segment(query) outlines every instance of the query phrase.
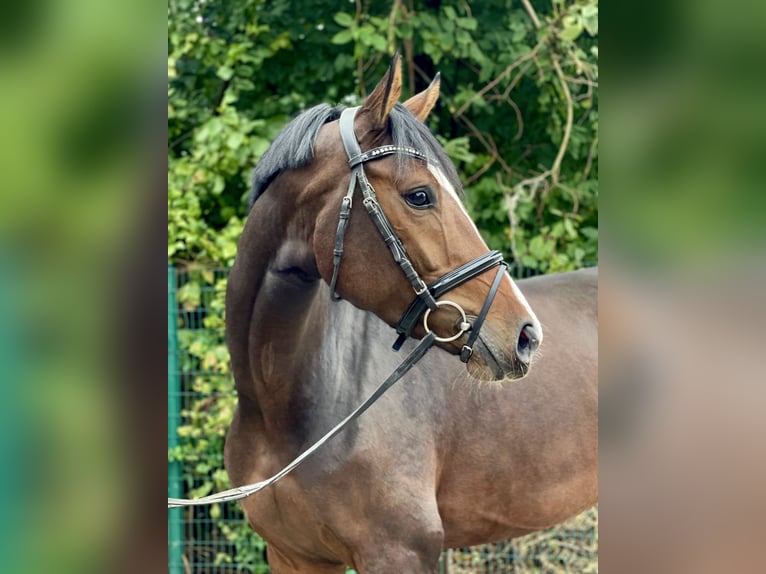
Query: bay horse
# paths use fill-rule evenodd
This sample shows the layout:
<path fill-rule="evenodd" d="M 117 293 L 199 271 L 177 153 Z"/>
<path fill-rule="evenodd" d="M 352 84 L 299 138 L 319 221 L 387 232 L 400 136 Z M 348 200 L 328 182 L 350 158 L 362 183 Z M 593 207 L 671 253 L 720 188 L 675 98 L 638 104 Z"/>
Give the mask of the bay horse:
<path fill-rule="evenodd" d="M 595 504 L 597 493 L 597 274 L 593 269 L 514 282 L 497 262 L 473 269 L 461 283 L 450 285 L 448 305 L 425 301 L 417 315 L 434 311 L 421 323 L 411 325 L 401 354 L 389 349 L 394 330 L 421 285 L 454 278 L 455 271 L 493 259 L 459 199 L 460 182 L 454 167 L 424 121 L 438 98 L 439 80 L 401 104 L 401 64 L 396 56 L 390 70 L 360 107 L 351 111 L 321 104 L 302 113 L 284 129 L 258 163 L 253 176 L 252 204 L 228 283 L 226 301 L 226 333 L 239 401 L 225 443 L 225 466 L 233 486 L 256 482 L 276 473 L 357 406 L 429 330 L 437 337 L 437 345 L 367 412 L 278 483 L 240 502 L 251 527 L 266 541 L 269 565 L 274 574 L 342 574 L 347 564 L 359 573 L 435 573 L 441 550 L 515 537 L 554 525 Z M 363 203 L 366 208 L 343 209 L 344 203 Z M 410 271 L 392 253 L 410 261 Z M 471 338 L 476 352 L 464 351 Z"/>

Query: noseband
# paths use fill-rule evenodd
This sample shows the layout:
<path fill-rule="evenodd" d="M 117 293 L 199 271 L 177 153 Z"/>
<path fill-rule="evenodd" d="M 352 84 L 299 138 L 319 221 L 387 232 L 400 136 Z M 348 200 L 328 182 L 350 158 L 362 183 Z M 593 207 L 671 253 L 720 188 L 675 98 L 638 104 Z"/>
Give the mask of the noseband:
<path fill-rule="evenodd" d="M 336 289 L 344 247 L 344 238 L 353 203 L 354 193 L 358 186 L 361 192 L 363 204 L 390 251 L 394 260 L 402 269 L 416 296 L 396 325 L 398 336 L 392 348 L 399 350 L 421 317 L 426 333 L 430 333 L 429 317 L 441 307 L 451 307 L 457 310 L 461 318 L 453 335 L 444 337 L 435 336 L 435 341 L 448 342 L 456 340 L 466 333 L 470 334 L 460 353 L 461 360 L 466 363 L 471 357 L 474 344 L 494 298 L 507 266 L 500 251 L 490 251 L 449 272 L 427 286 L 417 272 L 408 256 L 403 244 L 396 234 L 378 201 L 375 191 L 365 175 L 364 163 L 395 154 L 406 155 L 424 162 L 428 161 L 427 156 L 414 148 L 387 144 L 362 153 L 354 129 L 354 119 L 358 108 L 350 108 L 343 111 L 340 117 L 340 133 L 352 173 L 347 192 L 342 201 L 333 252 L 333 271 L 330 286 L 334 298 L 339 298 Z M 471 323 L 460 305 L 450 300 L 436 301 L 439 297 L 469 280 L 496 266 L 499 267 L 479 315 Z"/>

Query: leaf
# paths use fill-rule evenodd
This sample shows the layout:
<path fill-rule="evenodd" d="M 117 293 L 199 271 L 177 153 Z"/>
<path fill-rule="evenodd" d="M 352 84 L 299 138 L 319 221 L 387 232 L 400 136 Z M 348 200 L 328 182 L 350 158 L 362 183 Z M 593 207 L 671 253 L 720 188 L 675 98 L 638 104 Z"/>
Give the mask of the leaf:
<path fill-rule="evenodd" d="M 244 140 L 244 135 L 239 132 L 234 132 L 227 137 L 226 142 L 227 147 L 234 150 L 239 148 L 242 144 Z"/>
<path fill-rule="evenodd" d="M 332 44 L 341 45 L 345 44 L 349 42 L 353 39 L 352 31 L 350 29 L 346 29 L 341 31 L 334 35 L 331 41 Z"/>
<path fill-rule="evenodd" d="M 564 228 L 566 231 L 569 238 L 572 239 L 576 239 L 578 236 L 577 232 L 575 229 L 571 219 L 563 219 Z"/>
<path fill-rule="evenodd" d="M 511 29 L 512 33 L 510 40 L 514 44 L 520 43 L 527 35 L 527 29 L 521 22 L 517 21 L 512 21 L 509 27 Z"/>
<path fill-rule="evenodd" d="M 385 38 L 379 35 L 373 35 L 372 38 L 372 47 L 381 52 L 385 51 L 387 47 L 387 43 Z"/>
<path fill-rule="evenodd" d="M 251 146 L 253 153 L 256 158 L 260 158 L 270 145 L 270 140 L 260 137 L 256 137 L 251 140 Z"/>
<path fill-rule="evenodd" d="M 590 4 L 583 6 L 581 12 L 584 18 L 591 18 L 593 17 L 598 18 L 598 6 L 594 4 Z"/>
<path fill-rule="evenodd" d="M 220 194 L 225 188 L 226 183 L 224 178 L 220 175 L 216 174 L 213 180 L 213 194 Z"/>
<path fill-rule="evenodd" d="M 234 69 L 227 65 L 223 65 L 218 68 L 217 73 L 218 77 L 219 77 L 225 81 L 231 79 L 234 73 Z"/>
<path fill-rule="evenodd" d="M 580 229 L 580 233 L 584 236 L 590 240 L 594 241 L 598 239 L 598 229 L 591 227 L 584 227 Z"/>
<path fill-rule="evenodd" d="M 563 28 L 559 34 L 562 39 L 573 42 L 575 40 L 580 36 L 583 30 L 583 25 L 579 19 L 572 15 L 568 15 L 562 19 Z"/>
<path fill-rule="evenodd" d="M 358 35 L 359 39 L 363 45 L 368 46 L 372 46 L 372 38 L 376 36 L 375 30 L 370 24 L 366 24 L 358 29 Z"/>
<path fill-rule="evenodd" d="M 403 39 L 412 39 L 413 35 L 413 27 L 408 23 L 401 23 L 396 29 L 396 35 Z"/>
<path fill-rule="evenodd" d="M 533 268 L 537 266 L 538 262 L 535 258 L 530 255 L 525 254 L 521 258 L 521 262 L 527 267 Z"/>
<path fill-rule="evenodd" d="M 464 18 L 458 18 L 456 21 L 457 26 L 467 30 L 472 30 L 470 31 L 476 30 L 478 26 L 477 22 L 474 18 L 466 17 Z"/>
<path fill-rule="evenodd" d="M 472 39 L 469 33 L 464 30 L 460 29 L 456 31 L 455 37 L 458 45 L 464 46 L 468 46 L 472 43 Z"/>
<path fill-rule="evenodd" d="M 583 24 L 586 30 L 590 35 L 594 37 L 598 35 L 598 16 L 597 13 L 595 17 L 584 17 Z"/>
<path fill-rule="evenodd" d="M 354 19 L 351 15 L 347 13 L 339 12 L 334 15 L 334 21 L 339 25 L 346 28 L 350 27 L 354 24 Z"/>
<path fill-rule="evenodd" d="M 536 235 L 530 242 L 528 247 L 529 251 L 536 259 L 540 260 L 544 258 L 544 242 L 542 237 Z"/>
<path fill-rule="evenodd" d="M 201 289 L 198 283 L 186 283 L 177 291 L 177 299 L 179 303 L 181 303 L 183 308 L 188 311 L 193 310 L 201 304 Z"/>
<path fill-rule="evenodd" d="M 471 57 L 475 62 L 480 63 L 485 59 L 483 53 L 481 52 L 476 44 L 471 44 L 469 48 L 469 53 Z"/>

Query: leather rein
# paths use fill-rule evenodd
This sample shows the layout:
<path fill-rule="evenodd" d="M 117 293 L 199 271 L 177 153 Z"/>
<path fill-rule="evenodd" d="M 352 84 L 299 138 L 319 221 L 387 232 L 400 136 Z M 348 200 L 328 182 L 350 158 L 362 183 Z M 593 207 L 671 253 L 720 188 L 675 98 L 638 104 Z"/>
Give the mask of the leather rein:
<path fill-rule="evenodd" d="M 342 200 L 333 253 L 333 272 L 330 284 L 332 298 L 339 299 L 336 290 L 344 247 L 345 234 L 353 204 L 353 197 L 357 188 L 361 191 L 363 204 L 386 244 L 414 290 L 415 298 L 396 325 L 398 337 L 393 346 L 394 350 L 399 350 L 421 318 L 426 334 L 404 360 L 368 398 L 345 418 L 275 475 L 263 481 L 231 489 L 196 499 L 168 498 L 168 508 L 206 505 L 243 499 L 276 482 L 294 469 L 363 413 L 414 366 L 436 342 L 452 342 L 469 332 L 468 338 L 460 353 L 461 362 L 467 363 L 507 267 L 500 251 L 490 251 L 460 266 L 427 285 L 418 274 L 379 203 L 374 189 L 367 179 L 364 169 L 364 163 L 395 154 L 403 154 L 427 163 L 427 155 L 411 147 L 386 145 L 362 153 L 354 129 L 354 119 L 358 108 L 350 108 L 343 111 L 340 118 L 340 132 L 352 174 L 347 193 Z M 479 314 L 471 323 L 462 307 L 453 301 L 437 299 L 456 287 L 494 267 L 498 269 Z M 453 307 L 461 315 L 456 331 L 452 336 L 439 337 L 430 328 L 428 322 L 430 315 L 441 307 Z"/>

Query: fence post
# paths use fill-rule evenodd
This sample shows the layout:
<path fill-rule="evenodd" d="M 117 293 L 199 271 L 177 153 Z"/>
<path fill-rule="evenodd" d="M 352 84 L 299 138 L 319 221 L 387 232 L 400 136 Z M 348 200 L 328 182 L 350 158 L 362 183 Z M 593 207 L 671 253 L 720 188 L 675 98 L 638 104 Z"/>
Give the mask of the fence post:
<path fill-rule="evenodd" d="M 180 422 L 180 411 L 181 407 L 180 394 L 179 365 L 179 354 L 177 336 L 177 305 L 176 292 L 177 286 L 176 271 L 173 266 L 168 266 L 168 412 L 167 416 L 168 424 L 168 448 L 172 448 L 178 444 L 177 428 Z M 168 556 L 169 574 L 183 574 L 183 521 L 182 508 L 168 510 Z M 181 462 L 175 461 L 168 464 L 168 497 L 181 497 Z"/>

